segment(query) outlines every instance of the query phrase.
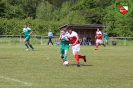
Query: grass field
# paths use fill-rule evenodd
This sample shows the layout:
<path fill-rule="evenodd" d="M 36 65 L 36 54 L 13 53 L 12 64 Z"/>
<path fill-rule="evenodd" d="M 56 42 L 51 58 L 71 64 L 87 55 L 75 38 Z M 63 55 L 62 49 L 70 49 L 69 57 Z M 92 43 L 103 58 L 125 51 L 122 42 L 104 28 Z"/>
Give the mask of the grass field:
<path fill-rule="evenodd" d="M 99 47 L 99 50 L 95 51 L 95 47 L 93 46 L 81 46 L 81 49 L 80 54 L 86 55 L 87 57 L 87 61 L 86 63 L 81 60 L 80 59 L 81 65 L 81 67 L 76 67 L 75 60 L 71 53 L 71 49 L 70 47 L 68 61 L 70 62 L 69 66 L 64 66 L 62 65 L 62 61 L 59 56 L 59 46 L 55 46 L 49 45 L 51 46 L 43 45 L 34 45 L 35 49 L 35 51 L 30 50 L 26 52 L 25 46 L 22 44 L 9 44 L 11 45 L 4 44 L 0 44 L 0 88 L 132 88 L 133 86 L 133 46 L 117 46 Z"/>

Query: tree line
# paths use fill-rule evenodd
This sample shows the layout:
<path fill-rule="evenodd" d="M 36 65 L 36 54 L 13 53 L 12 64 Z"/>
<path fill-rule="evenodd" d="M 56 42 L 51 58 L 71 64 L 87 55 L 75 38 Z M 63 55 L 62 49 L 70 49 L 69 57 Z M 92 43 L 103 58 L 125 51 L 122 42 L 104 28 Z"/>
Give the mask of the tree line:
<path fill-rule="evenodd" d="M 34 34 L 37 35 L 47 35 L 48 30 L 50 29 L 53 31 L 54 35 L 59 35 L 59 31 L 58 27 L 63 25 L 67 23 L 72 24 L 106 24 L 109 26 L 105 29 L 109 35 L 110 36 L 122 36 L 129 37 L 133 36 L 133 12 L 126 17 L 119 17 L 114 8 L 114 5 L 116 0 L 71 0 L 0 0 L 0 35 L 6 34 L 17 35 L 21 33 L 23 26 L 26 22 L 34 31 Z"/>

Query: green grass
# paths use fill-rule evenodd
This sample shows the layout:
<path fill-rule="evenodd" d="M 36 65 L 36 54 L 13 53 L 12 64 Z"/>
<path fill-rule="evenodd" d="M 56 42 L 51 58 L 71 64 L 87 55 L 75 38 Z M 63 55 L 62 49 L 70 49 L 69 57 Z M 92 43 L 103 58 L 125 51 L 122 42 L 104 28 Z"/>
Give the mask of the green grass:
<path fill-rule="evenodd" d="M 112 46 L 104 47 L 100 46 L 98 51 L 94 51 L 95 47 L 93 46 L 81 46 L 81 49 L 80 54 L 86 55 L 87 57 L 87 61 L 86 63 L 81 60 L 80 59 L 81 65 L 81 67 L 76 67 L 76 63 L 74 57 L 73 57 L 71 52 L 71 48 L 70 47 L 68 61 L 70 62 L 70 66 L 64 66 L 62 65 L 62 61 L 59 56 L 59 46 L 55 46 L 49 45 L 51 46 L 43 45 L 34 45 L 35 49 L 35 51 L 30 50 L 26 52 L 25 46 L 22 44 L 0 44 L 0 88 L 132 88 L 133 84 L 133 46 Z M 23 82 L 26 82 L 32 84 L 31 86 L 26 86 Z"/>

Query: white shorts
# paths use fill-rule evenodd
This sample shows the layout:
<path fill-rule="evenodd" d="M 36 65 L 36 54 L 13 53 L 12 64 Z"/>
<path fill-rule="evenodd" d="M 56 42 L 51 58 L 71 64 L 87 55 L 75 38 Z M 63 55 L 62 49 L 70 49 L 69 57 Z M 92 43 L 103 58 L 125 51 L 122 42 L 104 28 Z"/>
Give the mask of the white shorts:
<path fill-rule="evenodd" d="M 72 51 L 74 56 L 75 54 L 75 52 L 79 52 L 80 50 L 80 44 L 76 44 L 75 46 L 72 46 Z"/>
<path fill-rule="evenodd" d="M 101 44 L 103 44 L 103 41 L 102 40 L 98 40 L 97 38 L 96 43 Z"/>

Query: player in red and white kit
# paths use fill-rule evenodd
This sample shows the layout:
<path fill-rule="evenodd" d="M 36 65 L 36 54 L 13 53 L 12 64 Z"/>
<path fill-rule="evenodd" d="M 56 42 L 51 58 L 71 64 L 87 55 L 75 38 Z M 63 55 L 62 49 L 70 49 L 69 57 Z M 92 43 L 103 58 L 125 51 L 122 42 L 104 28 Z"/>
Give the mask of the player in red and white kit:
<path fill-rule="evenodd" d="M 71 30 L 73 29 L 69 28 L 67 29 L 70 35 L 68 37 L 72 45 L 72 51 L 75 58 L 76 59 L 77 67 L 80 67 L 80 63 L 79 59 L 83 59 L 85 63 L 86 61 L 86 56 L 79 55 L 78 53 L 80 50 L 80 43 L 78 34 L 74 31 Z"/>
<path fill-rule="evenodd" d="M 99 44 L 104 46 L 105 48 L 105 45 L 102 40 L 102 33 L 99 29 L 99 27 L 96 32 L 96 37 L 95 35 L 96 41 L 96 49 L 94 50 L 98 50 L 98 48 Z"/>

